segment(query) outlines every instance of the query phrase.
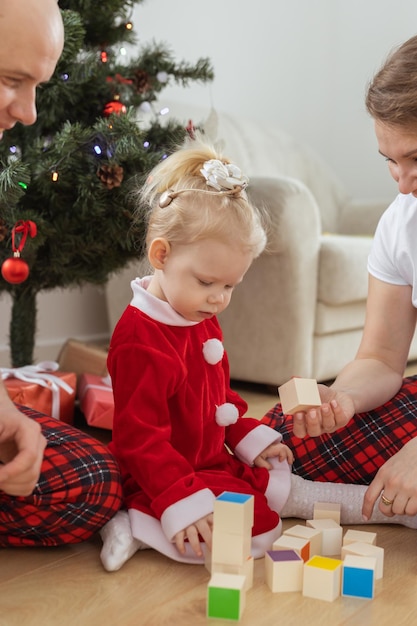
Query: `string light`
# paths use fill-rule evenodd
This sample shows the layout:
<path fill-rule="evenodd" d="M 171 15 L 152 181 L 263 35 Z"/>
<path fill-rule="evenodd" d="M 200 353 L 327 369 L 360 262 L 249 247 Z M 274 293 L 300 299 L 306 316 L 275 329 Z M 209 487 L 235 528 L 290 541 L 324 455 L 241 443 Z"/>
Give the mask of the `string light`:
<path fill-rule="evenodd" d="M 101 60 L 103 63 L 107 63 L 108 59 L 108 56 L 106 51 L 102 51 L 101 54 Z"/>
<path fill-rule="evenodd" d="M 52 174 L 52 180 L 53 182 L 57 182 L 57 181 L 59 177 L 59 176 L 58 172 L 54 171 Z"/>
<path fill-rule="evenodd" d="M 27 190 L 28 186 L 27 184 L 22 181 L 19 181 L 18 184 L 22 189 Z"/>
<path fill-rule="evenodd" d="M 127 22 L 125 26 L 127 30 L 132 30 L 133 28 L 133 23 L 129 21 L 130 22 Z"/>

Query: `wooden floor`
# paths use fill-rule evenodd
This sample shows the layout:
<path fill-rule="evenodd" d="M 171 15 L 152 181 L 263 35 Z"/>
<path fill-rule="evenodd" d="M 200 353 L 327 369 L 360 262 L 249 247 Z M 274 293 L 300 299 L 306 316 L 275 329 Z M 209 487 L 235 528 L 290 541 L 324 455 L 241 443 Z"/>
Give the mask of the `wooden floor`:
<path fill-rule="evenodd" d="M 183 565 L 172 561 L 151 550 L 139 552 L 118 572 L 108 573 L 103 570 L 99 558 L 101 543 L 99 537 L 83 544 L 51 549 L 0 549 L 0 626 L 194 626 L 226 623 L 221 620 L 206 619 L 206 594 L 209 574 L 203 566 Z M 271 593 L 264 582 L 263 559 L 256 560 L 254 587 L 247 593 L 246 606 L 240 625 L 245 626 L 271 626 L 275 624 L 288 624 L 292 626 L 312 626 L 324 624 L 357 626 L 412 625 L 417 623 L 417 533 L 397 525 L 366 526 L 366 530 L 377 532 L 377 544 L 385 549 L 384 578 L 377 581 L 375 598 L 371 600 L 339 598 L 333 603 L 305 598 L 299 593 Z M 260 417 L 276 402 L 276 395 L 266 389 L 237 387 L 238 391 L 248 400 L 251 416 Z M 284 529 L 300 521 L 284 520 Z M 104 431 L 93 431 L 102 439 L 109 435 Z"/>

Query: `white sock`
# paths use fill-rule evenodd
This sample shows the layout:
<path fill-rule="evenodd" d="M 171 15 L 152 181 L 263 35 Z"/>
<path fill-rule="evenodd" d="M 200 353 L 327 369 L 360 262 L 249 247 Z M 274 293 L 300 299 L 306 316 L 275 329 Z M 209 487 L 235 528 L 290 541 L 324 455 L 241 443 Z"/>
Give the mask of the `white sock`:
<path fill-rule="evenodd" d="M 366 522 L 362 515 L 363 498 L 368 486 L 363 485 L 323 482 L 306 480 L 299 476 L 291 474 L 291 490 L 287 501 L 280 514 L 282 518 L 289 517 L 296 517 L 302 519 L 312 519 L 316 502 L 341 503 L 341 524 L 362 524 L 369 523 L 378 524 L 382 523 L 399 524 L 412 528 L 417 528 L 417 516 L 397 515 L 390 517 L 385 516 L 379 511 L 378 504 L 375 505 L 371 518 Z"/>
<path fill-rule="evenodd" d="M 148 548 L 145 544 L 139 540 L 133 537 L 130 524 L 129 515 L 127 511 L 123 510 L 118 512 L 101 530 L 100 535 L 103 541 L 103 546 L 100 555 L 101 560 L 104 567 L 107 571 L 115 571 L 121 568 L 123 564 L 133 556 L 138 550 Z"/>

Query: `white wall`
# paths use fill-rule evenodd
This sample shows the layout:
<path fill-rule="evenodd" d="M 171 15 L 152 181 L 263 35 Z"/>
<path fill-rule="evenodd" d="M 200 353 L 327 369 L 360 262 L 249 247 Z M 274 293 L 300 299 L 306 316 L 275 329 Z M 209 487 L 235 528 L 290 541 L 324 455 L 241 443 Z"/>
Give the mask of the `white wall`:
<path fill-rule="evenodd" d="M 170 45 L 176 59 L 191 62 L 202 56 L 209 56 L 214 66 L 216 78 L 210 86 L 170 87 L 164 91 L 161 100 L 173 98 L 233 113 L 276 123 L 299 139 L 304 140 L 331 164 L 352 195 L 366 197 L 393 197 L 396 185 L 388 177 L 384 160 L 378 155 L 371 122 L 364 109 L 363 101 L 366 84 L 391 48 L 417 32 L 417 1 L 403 0 L 396 4 L 389 0 L 218 0 L 148 0 L 134 8 L 133 23 L 140 44 L 155 40 Z M 56 358 L 59 348 L 68 337 L 99 341 L 107 336 L 108 325 L 103 292 L 95 287 L 43 294 L 39 297 L 38 332 L 35 359 Z M 11 302 L 4 295 L 0 300 L 0 366 L 8 365 L 7 337 Z"/>
<path fill-rule="evenodd" d="M 211 86 L 191 86 L 186 92 L 182 87 L 167 88 L 162 96 L 188 100 L 193 104 L 213 105 L 218 109 L 277 123 L 299 139 L 304 140 L 329 162 L 354 196 L 369 197 L 391 197 L 395 192 L 395 185 L 387 175 L 385 161 L 378 155 L 371 122 L 366 113 L 363 104 L 366 84 L 391 48 L 417 32 L 417 3 L 413 0 L 403 0 L 396 4 L 388 0 L 237 0 L 148 0 L 136 7 L 133 22 L 140 42 L 152 40 L 168 42 L 178 60 L 192 61 L 205 55 L 212 60 L 216 77 Z"/>

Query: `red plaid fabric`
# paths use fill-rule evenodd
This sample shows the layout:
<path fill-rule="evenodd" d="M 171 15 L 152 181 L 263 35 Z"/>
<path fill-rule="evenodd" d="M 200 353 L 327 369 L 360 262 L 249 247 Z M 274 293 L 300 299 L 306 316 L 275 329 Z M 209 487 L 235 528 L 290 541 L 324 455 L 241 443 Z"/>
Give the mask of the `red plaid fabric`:
<path fill-rule="evenodd" d="M 89 538 L 103 526 L 120 509 L 122 496 L 119 470 L 116 462 L 106 446 L 73 427 L 41 414 L 34 410 L 19 406 L 20 410 L 41 424 L 44 436 L 48 439 L 40 479 L 32 495 L 28 497 L 12 497 L 0 491 L 0 547 L 53 546 L 80 542 Z"/>
<path fill-rule="evenodd" d="M 379 468 L 411 439 L 417 436 L 417 375 L 405 379 L 399 393 L 387 403 L 372 411 L 356 415 L 347 426 L 337 432 L 316 437 L 296 438 L 292 433 L 292 416 L 282 416 L 281 405 L 277 404 L 262 418 L 262 422 L 272 427 L 282 434 L 284 443 L 292 449 L 295 459 L 293 466 L 294 473 L 311 480 L 363 484 L 369 484 Z"/>

